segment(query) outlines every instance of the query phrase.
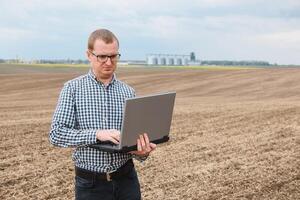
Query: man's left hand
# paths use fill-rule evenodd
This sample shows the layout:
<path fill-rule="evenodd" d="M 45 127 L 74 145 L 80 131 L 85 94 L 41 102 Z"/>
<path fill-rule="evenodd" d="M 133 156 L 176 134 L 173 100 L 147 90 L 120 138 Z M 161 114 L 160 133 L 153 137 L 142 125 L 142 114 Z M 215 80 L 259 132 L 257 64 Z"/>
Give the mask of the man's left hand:
<path fill-rule="evenodd" d="M 143 133 L 145 134 L 140 135 L 138 139 L 137 140 L 137 151 L 132 151 L 129 153 L 139 156 L 148 156 L 154 149 L 155 151 L 156 145 L 157 144 L 151 143 L 150 144 L 149 138 L 147 134 L 148 133 Z"/>

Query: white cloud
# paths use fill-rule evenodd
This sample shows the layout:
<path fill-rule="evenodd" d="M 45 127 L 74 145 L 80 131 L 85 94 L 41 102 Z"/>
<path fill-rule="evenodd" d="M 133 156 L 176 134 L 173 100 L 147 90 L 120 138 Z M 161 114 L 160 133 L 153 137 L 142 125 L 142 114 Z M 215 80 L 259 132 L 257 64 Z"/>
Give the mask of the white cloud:
<path fill-rule="evenodd" d="M 286 31 L 284 31 L 266 34 L 258 35 L 257 36 L 253 38 L 253 41 L 257 42 L 257 43 L 270 46 L 276 48 L 281 48 L 300 51 L 300 29 L 296 30 Z"/>
<path fill-rule="evenodd" d="M 11 28 L 1 27 L 0 30 L 0 41 L 3 42 L 15 42 L 20 41 L 26 39 L 34 38 L 36 35 L 36 33 L 30 30 L 23 29 L 17 28 Z"/>

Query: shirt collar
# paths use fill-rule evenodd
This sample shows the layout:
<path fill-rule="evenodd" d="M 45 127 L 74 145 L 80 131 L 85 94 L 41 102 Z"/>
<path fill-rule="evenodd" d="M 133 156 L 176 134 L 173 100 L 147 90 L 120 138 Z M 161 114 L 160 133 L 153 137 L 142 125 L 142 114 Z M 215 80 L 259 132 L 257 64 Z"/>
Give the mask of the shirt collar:
<path fill-rule="evenodd" d="M 92 79 L 98 83 L 103 84 L 101 85 L 105 85 L 100 81 L 98 81 L 92 69 L 90 69 L 88 73 L 88 74 Z M 114 72 L 112 79 L 108 85 L 107 86 L 111 85 L 115 83 L 117 79 L 116 80 L 116 75 Z"/>

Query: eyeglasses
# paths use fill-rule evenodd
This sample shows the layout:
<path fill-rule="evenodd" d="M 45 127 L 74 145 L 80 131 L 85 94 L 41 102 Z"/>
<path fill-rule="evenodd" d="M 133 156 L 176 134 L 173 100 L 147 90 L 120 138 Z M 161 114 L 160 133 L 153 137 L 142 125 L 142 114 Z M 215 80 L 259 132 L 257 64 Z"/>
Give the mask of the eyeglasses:
<path fill-rule="evenodd" d="M 98 62 L 102 62 L 103 63 L 107 62 L 108 58 L 110 58 L 111 62 L 115 62 L 120 58 L 121 54 L 117 53 L 119 54 L 107 55 L 97 55 L 90 51 L 90 53 L 96 57 Z"/>

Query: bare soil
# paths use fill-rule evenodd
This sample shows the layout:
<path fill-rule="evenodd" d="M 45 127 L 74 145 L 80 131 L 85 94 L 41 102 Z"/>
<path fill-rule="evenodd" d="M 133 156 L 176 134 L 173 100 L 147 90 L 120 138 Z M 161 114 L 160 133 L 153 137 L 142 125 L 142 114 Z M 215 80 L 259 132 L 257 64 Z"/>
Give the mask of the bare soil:
<path fill-rule="evenodd" d="M 167 91 L 177 91 L 177 96 L 172 125 L 170 142 L 160 145 L 147 161 L 143 163 L 135 162 L 139 174 L 144 200 L 170 199 L 272 199 L 293 200 L 300 199 L 300 69 L 265 69 L 231 70 L 165 69 L 157 68 L 120 68 L 117 73 L 117 77 L 134 87 L 138 95 Z M 88 68 L 44 68 L 4 65 L 0 65 L 0 199 L 74 199 L 74 169 L 71 157 L 72 149 L 57 148 L 49 145 L 48 134 L 52 116 L 60 90 L 64 82 L 87 72 Z"/>

